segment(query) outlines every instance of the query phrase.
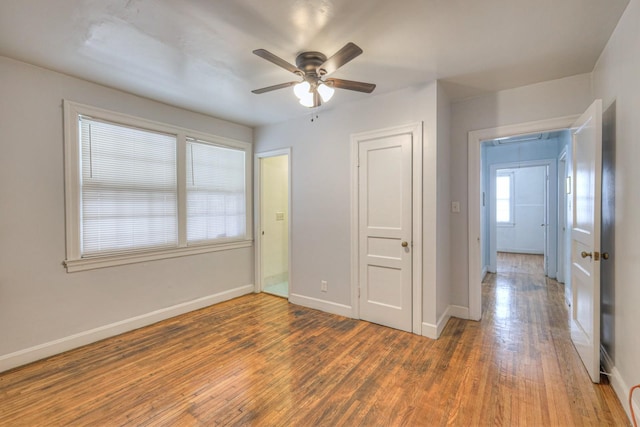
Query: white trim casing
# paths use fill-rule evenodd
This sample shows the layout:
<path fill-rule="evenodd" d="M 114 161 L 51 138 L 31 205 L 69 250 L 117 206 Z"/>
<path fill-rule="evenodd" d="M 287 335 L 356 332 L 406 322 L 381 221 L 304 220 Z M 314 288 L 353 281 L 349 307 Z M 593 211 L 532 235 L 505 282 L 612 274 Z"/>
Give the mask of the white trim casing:
<path fill-rule="evenodd" d="M 558 168 L 557 172 L 558 176 L 558 186 L 557 193 L 558 197 L 557 204 L 558 208 L 557 217 L 558 252 L 560 261 L 557 265 L 557 280 L 561 283 L 566 283 L 566 265 L 565 261 L 566 241 L 564 233 L 566 233 L 567 218 L 567 170 L 568 166 L 567 159 L 567 147 L 565 147 L 558 157 Z M 560 177 L 560 164 L 564 162 L 564 174 Z"/>
<path fill-rule="evenodd" d="M 352 303 L 351 310 L 351 317 L 359 319 L 359 257 L 358 244 L 359 240 L 358 173 L 358 144 L 360 140 L 378 138 L 390 135 L 411 134 L 412 138 L 412 287 L 412 333 L 422 335 L 422 296 L 423 292 L 422 273 L 422 256 L 423 250 L 422 227 L 423 214 L 422 209 L 422 190 L 423 184 L 422 180 L 423 152 L 423 122 L 416 122 L 411 124 L 387 128 L 368 132 L 357 133 L 351 135 L 351 299 Z"/>
<path fill-rule="evenodd" d="M 482 141 L 499 138 L 539 132 L 565 129 L 570 128 L 579 115 L 563 117 L 525 123 L 501 126 L 487 129 L 472 131 L 468 133 L 468 270 L 469 320 L 480 320 L 482 303 L 481 288 L 482 277 L 481 252 L 480 196 L 481 190 L 480 145 Z"/>
<path fill-rule="evenodd" d="M 137 263 L 179 257 L 249 247 L 253 246 L 253 241 L 249 240 L 226 243 L 219 243 L 215 245 L 193 245 L 186 247 L 156 251 L 142 251 L 138 253 L 133 252 L 125 254 L 86 258 L 75 260 L 65 260 L 63 263 L 69 273 L 107 267 Z"/>
<path fill-rule="evenodd" d="M 261 184 L 261 159 L 271 157 L 286 155 L 288 164 L 288 202 L 288 216 L 287 220 L 288 232 L 288 259 L 289 293 L 291 298 L 292 282 L 292 213 L 292 146 L 287 148 L 277 149 L 255 154 L 254 171 L 254 230 L 256 230 L 254 265 L 254 280 L 256 293 L 262 292 L 264 285 L 262 278 L 262 241 L 261 237 L 262 233 L 261 226 L 262 217 L 261 194 L 262 189 Z"/>
<path fill-rule="evenodd" d="M 193 300 L 158 310 L 75 334 L 15 352 L 0 356 L 0 372 L 4 371 L 85 345 L 143 327 L 164 320 L 253 292 L 255 286 L 250 284 Z"/>

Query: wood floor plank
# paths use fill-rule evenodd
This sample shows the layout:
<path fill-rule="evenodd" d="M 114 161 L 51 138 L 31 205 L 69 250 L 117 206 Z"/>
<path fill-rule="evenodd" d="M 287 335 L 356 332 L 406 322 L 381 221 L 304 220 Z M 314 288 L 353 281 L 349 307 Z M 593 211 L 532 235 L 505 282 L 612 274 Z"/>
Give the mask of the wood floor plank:
<path fill-rule="evenodd" d="M 300 426 L 334 426 L 555 425 L 559 426 L 608 425 L 628 425 L 628 418 L 610 386 L 592 384 L 570 340 L 563 286 L 543 276 L 541 257 L 499 253 L 498 274 L 489 274 L 483 285 L 483 318 L 480 323 L 452 318 L 437 341 L 372 324 L 288 304 L 286 300 L 264 294 L 250 295 L 177 317 L 0 374 L 0 426 L 120 426 L 213 426 L 217 425 Z"/>

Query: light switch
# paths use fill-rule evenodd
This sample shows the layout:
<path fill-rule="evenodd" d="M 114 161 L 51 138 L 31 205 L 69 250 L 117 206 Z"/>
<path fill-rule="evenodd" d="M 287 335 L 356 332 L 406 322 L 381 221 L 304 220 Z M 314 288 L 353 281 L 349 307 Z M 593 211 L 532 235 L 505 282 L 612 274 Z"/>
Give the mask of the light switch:
<path fill-rule="evenodd" d="M 284 221 L 284 212 L 276 212 L 276 221 Z"/>
<path fill-rule="evenodd" d="M 460 213 L 460 202 L 456 201 L 453 201 L 451 205 L 451 212 L 454 213 Z"/>

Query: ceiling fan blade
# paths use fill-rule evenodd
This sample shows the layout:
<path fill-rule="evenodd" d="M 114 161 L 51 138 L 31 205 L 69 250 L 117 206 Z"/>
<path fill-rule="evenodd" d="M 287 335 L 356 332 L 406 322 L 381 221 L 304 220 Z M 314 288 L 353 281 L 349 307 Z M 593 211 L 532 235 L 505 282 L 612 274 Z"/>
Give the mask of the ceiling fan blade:
<path fill-rule="evenodd" d="M 260 94 L 271 91 L 289 87 L 298 83 L 300 82 L 289 82 L 271 86 L 258 89 L 254 90 L 252 90 L 252 93 L 256 94 Z"/>
<path fill-rule="evenodd" d="M 353 43 L 349 42 L 335 54 L 318 67 L 318 75 L 329 75 L 356 57 L 363 53 L 362 49 Z"/>
<path fill-rule="evenodd" d="M 252 52 L 260 57 L 269 61 L 295 74 L 304 75 L 304 72 L 292 64 L 284 60 L 268 51 L 264 49 L 257 49 Z"/>
<path fill-rule="evenodd" d="M 371 93 L 375 89 L 376 85 L 374 84 L 355 81 L 339 79 L 332 78 L 326 80 L 325 83 L 329 84 L 329 86 L 336 88 L 362 92 Z"/>

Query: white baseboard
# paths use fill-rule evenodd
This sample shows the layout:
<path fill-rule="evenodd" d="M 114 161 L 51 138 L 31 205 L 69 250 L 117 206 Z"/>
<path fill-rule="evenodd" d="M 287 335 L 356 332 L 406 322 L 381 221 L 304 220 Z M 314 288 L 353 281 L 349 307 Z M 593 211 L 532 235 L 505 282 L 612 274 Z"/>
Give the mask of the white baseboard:
<path fill-rule="evenodd" d="M 454 317 L 466 320 L 470 319 L 469 312 L 469 308 L 467 307 L 455 305 L 450 305 L 448 308 L 449 313 L 451 317 Z"/>
<path fill-rule="evenodd" d="M 437 339 L 438 337 L 438 329 L 437 325 L 431 324 L 432 323 L 423 322 L 421 326 L 421 335 L 431 339 Z"/>
<path fill-rule="evenodd" d="M 622 378 L 618 370 L 614 367 L 610 371 L 611 375 L 610 380 L 611 380 L 611 384 L 617 396 L 625 410 L 631 422 L 631 414 L 630 409 L 628 405 L 628 395 L 630 388 Z M 634 410 L 636 415 L 640 417 L 640 397 L 639 399 L 640 392 L 636 391 L 633 402 Z"/>
<path fill-rule="evenodd" d="M 519 254 L 541 255 L 544 255 L 544 251 L 542 251 L 534 249 L 526 249 L 510 248 L 498 248 L 497 251 L 498 252 L 514 253 Z"/>
<path fill-rule="evenodd" d="M 469 319 L 469 312 L 468 307 L 464 307 L 455 305 L 449 305 L 445 311 L 440 317 L 435 325 L 430 323 L 424 322 L 422 324 L 422 335 L 429 338 L 434 339 L 438 339 L 451 317 L 454 317 L 464 319 Z"/>
<path fill-rule="evenodd" d="M 169 307 L 85 331 L 52 341 L 0 356 L 0 372 L 4 371 L 82 346 L 167 319 L 221 302 L 254 292 L 254 285 L 250 284 Z"/>
<path fill-rule="evenodd" d="M 289 294 L 289 302 L 295 304 L 314 309 L 351 318 L 353 318 L 352 307 L 350 306 L 310 297 L 297 294 Z"/>
<path fill-rule="evenodd" d="M 610 373 L 610 382 L 630 421 L 632 422 L 631 413 L 628 404 L 628 394 L 631 387 L 624 380 L 614 365 L 612 360 L 602 345 L 600 351 L 602 364 L 606 372 Z M 640 392 L 636 391 L 633 402 L 634 410 L 637 415 L 640 416 Z"/>

